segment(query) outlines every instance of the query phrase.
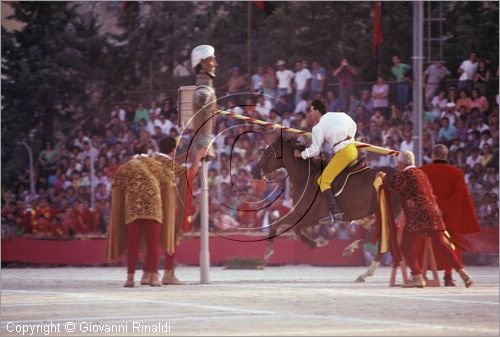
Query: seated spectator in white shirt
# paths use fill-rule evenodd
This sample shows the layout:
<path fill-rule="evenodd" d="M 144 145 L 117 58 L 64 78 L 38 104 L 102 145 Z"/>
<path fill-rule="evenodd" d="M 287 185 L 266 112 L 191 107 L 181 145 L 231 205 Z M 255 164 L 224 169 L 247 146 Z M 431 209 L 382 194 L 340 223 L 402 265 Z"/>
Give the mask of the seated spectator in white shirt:
<path fill-rule="evenodd" d="M 257 113 L 265 119 L 270 116 L 270 111 L 271 111 L 273 107 L 271 102 L 265 99 L 265 96 L 261 95 L 257 95 L 257 101 L 255 105 Z"/>
<path fill-rule="evenodd" d="M 244 110 L 239 106 L 238 107 L 232 99 L 229 99 L 227 103 L 227 109 L 225 110 L 232 112 L 236 114 L 243 115 Z"/>

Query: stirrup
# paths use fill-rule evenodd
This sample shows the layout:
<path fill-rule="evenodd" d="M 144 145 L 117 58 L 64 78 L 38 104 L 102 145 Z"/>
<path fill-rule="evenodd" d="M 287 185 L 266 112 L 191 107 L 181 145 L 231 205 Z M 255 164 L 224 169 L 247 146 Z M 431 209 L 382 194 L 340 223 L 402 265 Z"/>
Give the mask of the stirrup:
<path fill-rule="evenodd" d="M 332 216 L 330 213 L 330 215 L 319 220 L 319 224 L 326 225 L 332 225 L 339 221 L 342 221 L 343 215 L 343 213 L 337 213 Z"/>

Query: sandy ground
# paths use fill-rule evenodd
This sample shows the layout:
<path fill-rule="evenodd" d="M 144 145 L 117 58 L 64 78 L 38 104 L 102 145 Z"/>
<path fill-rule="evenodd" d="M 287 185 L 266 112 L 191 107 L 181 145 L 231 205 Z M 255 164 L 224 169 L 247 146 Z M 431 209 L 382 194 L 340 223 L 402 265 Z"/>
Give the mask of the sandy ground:
<path fill-rule="evenodd" d="M 209 285 L 199 285 L 199 269 L 194 267 L 178 267 L 177 272 L 178 277 L 193 284 L 177 286 L 123 288 L 125 268 L 4 268 L 1 272 L 1 335 L 33 335 L 278 335 L 454 335 L 499 335 L 499 271 L 497 267 L 468 267 L 476 282 L 474 287 L 466 289 L 460 280 L 455 288 L 406 289 L 388 286 L 390 271 L 387 267 L 379 269 L 376 275 L 363 284 L 357 284 L 352 282 L 365 268 L 345 267 L 282 266 L 268 267 L 263 270 L 227 270 L 220 267 L 211 268 Z M 138 284 L 141 273 L 135 277 Z"/>

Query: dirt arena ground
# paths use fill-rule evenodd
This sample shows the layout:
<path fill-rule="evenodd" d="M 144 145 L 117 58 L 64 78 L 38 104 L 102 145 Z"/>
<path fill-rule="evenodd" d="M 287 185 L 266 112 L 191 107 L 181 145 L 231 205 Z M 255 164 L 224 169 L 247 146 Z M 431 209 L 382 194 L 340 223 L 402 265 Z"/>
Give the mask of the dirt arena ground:
<path fill-rule="evenodd" d="M 199 285 L 199 269 L 195 267 L 178 267 L 178 277 L 193 284 L 180 286 L 122 288 L 126 268 L 3 268 L 1 272 L 1 335 L 203 335 L 424 335 L 499 336 L 499 271 L 497 267 L 468 267 L 476 282 L 475 287 L 466 289 L 460 281 L 455 288 L 406 289 L 388 286 L 390 268 L 381 268 L 365 285 L 352 282 L 365 268 L 345 267 L 282 266 L 268 267 L 263 270 L 229 270 L 218 267 L 211 268 L 210 285 Z M 138 283 L 141 272 L 136 277 Z"/>

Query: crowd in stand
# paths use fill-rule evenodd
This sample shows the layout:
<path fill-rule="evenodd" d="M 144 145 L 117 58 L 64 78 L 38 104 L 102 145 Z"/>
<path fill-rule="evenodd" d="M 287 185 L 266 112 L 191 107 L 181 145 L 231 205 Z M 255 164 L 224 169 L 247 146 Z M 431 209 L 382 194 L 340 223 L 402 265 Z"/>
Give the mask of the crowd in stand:
<path fill-rule="evenodd" d="M 29 171 L 22 175 L 15 189 L 2 192 L 2 237 L 27 236 L 42 238 L 88 238 L 105 235 L 110 209 L 111 180 L 119 165 L 130 159 L 135 142 L 149 143 L 149 152 L 155 152 L 157 141 L 168 134 L 179 140 L 178 154 L 186 150 L 193 132 L 179 127 L 179 114 L 172 99 L 165 99 L 160 105 L 157 101 L 118 104 L 108 113 L 94 116 L 73 135 L 54 145 L 55 139 L 50 135 L 42 135 L 43 122 L 32 131 L 32 141 L 43 141 L 43 149 L 36 149 L 35 196 L 30 195 Z M 229 81 L 218 89 L 219 97 L 230 94 L 219 102 L 219 107 L 243 115 L 308 131 L 312 125 L 307 113 L 312 98 L 322 98 L 328 103 L 328 111 L 346 111 L 358 124 L 357 140 L 397 150 L 413 150 L 414 134 L 412 104 L 410 100 L 412 83 L 410 66 L 403 63 L 396 54 L 392 59 L 391 73 L 378 76 L 374 84 L 368 86 L 356 85 L 358 70 L 345 59 L 329 73 L 317 61 L 313 61 L 310 70 L 306 61 L 295 61 L 294 71 L 287 69 L 287 62 L 280 60 L 273 66 L 258 66 L 255 75 L 245 76 L 237 66 L 232 69 Z M 443 143 L 449 146 L 451 163 L 463 170 L 482 226 L 498 226 L 498 144 L 499 136 L 498 87 L 493 85 L 492 76 L 498 77 L 498 69 L 494 75 L 488 61 L 478 59 L 474 52 L 456 69 L 447 69 L 441 60 L 429 65 L 425 71 L 425 108 L 423 131 L 423 162 L 430 163 L 430 152 L 434 144 Z M 261 234 L 267 231 L 267 225 L 286 214 L 293 203 L 282 191 L 292 187 L 252 179 L 250 172 L 268 143 L 256 126 L 226 117 L 217 117 L 214 146 L 218 158 L 209 163 L 208 181 L 210 189 L 210 220 L 213 231 L 253 231 Z M 349 239 L 356 235 L 355 229 L 338 222 L 334 227 L 320 227 L 313 229 L 315 235 L 330 239 Z M 371 166 L 397 166 L 394 157 L 362 152 Z M 263 210 L 249 212 L 248 206 L 257 201 L 277 199 L 271 206 Z M 195 201 L 190 219 L 193 232 L 199 228 L 199 210 Z M 193 192 L 195 199 L 199 194 L 199 181 L 195 179 Z M 324 156 L 332 155 L 326 148 Z M 236 95 L 248 91 L 254 94 Z M 331 79 L 337 83 L 329 86 Z"/>

